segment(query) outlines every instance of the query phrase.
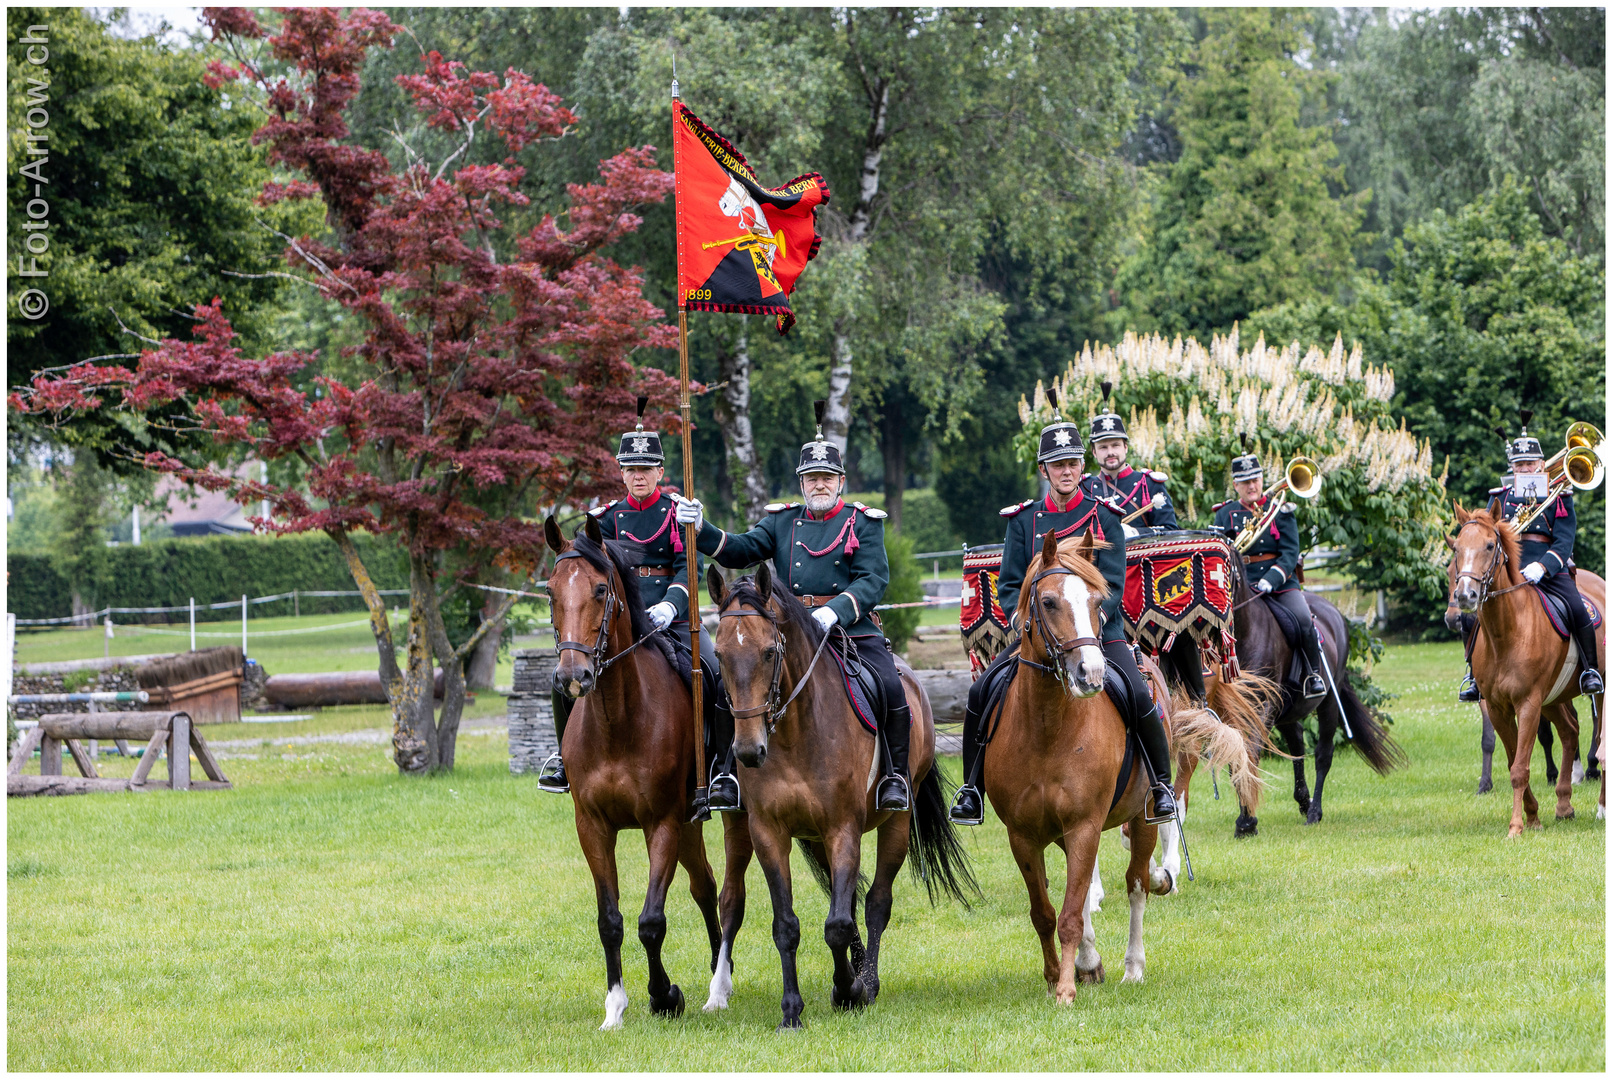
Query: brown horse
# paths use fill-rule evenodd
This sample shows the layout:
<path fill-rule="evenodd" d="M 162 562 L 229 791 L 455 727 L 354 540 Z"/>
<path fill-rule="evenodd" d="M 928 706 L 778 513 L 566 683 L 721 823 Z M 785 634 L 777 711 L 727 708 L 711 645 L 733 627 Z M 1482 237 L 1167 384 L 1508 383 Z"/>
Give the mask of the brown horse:
<path fill-rule="evenodd" d="M 1538 804 L 1529 786 L 1530 762 L 1543 712 L 1557 729 L 1565 764 L 1578 756 L 1578 728 L 1567 711 L 1553 707 L 1578 695 L 1576 676 L 1579 659 L 1573 644 L 1558 637 L 1542 607 L 1539 592 L 1523 578 L 1519 540 L 1513 529 L 1486 509 L 1470 512 L 1455 503 L 1457 533 L 1445 541 L 1452 551 L 1452 598 L 1461 612 L 1477 613 L 1478 625 L 1472 651 L 1473 673 L 1494 726 L 1507 751 L 1514 799 L 1508 837 L 1519 836 L 1525 828 L 1539 829 Z M 1605 613 L 1605 581 L 1581 569 L 1576 582 L 1583 597 Z M 1564 767 L 1559 774 L 1556 786 L 1558 820 L 1572 818 L 1572 768 Z M 1597 665 L 1601 667 L 1606 649 L 1606 628 L 1599 629 Z M 1601 694 L 1591 702 L 1596 713 L 1601 715 Z"/>
<path fill-rule="evenodd" d="M 1101 982 L 1105 977 L 1090 916 L 1094 894 L 1090 889 L 1101 832 L 1126 824 L 1131 852 L 1125 880 L 1132 915 L 1123 982 L 1141 982 L 1144 976 L 1142 921 L 1148 893 L 1168 894 L 1175 884 L 1169 871 L 1149 867 L 1159 830 L 1144 819 L 1149 782 L 1140 764 L 1124 775 L 1129 736 L 1120 714 L 1103 690 L 1105 661 L 1095 629 L 1107 586 L 1093 559 L 1098 546 L 1090 531 L 1063 549 L 1051 530 L 1027 571 L 1015 622 L 1025 628 L 1019 647 L 1019 663 L 1026 668 L 1009 686 L 997 727 L 985 745 L 985 793 L 1008 831 L 1011 850 L 1029 889 L 1031 921 L 1041 940 L 1047 986 L 1061 1004 L 1074 1002 L 1077 982 Z M 1207 748 L 1213 765 L 1227 764 L 1250 792 L 1259 783 L 1245 748 L 1245 733 L 1226 727 L 1208 710 L 1189 706 L 1184 696 L 1171 702 L 1158 667 L 1148 661 L 1144 672 L 1165 706 L 1167 728 L 1179 750 L 1186 739 Z M 1052 842 L 1065 852 L 1067 878 L 1063 912 L 1055 912 L 1049 897 L 1044 848 Z"/>
<path fill-rule="evenodd" d="M 831 903 L 823 934 L 835 960 L 831 1000 L 837 1008 L 859 1008 L 878 997 L 880 944 L 891 915 L 894 879 L 908 858 L 934 904 L 942 892 L 966 904 L 964 888 L 975 888 L 966 855 L 953 832 L 934 755 L 934 719 L 926 695 L 904 662 L 897 663 L 912 715 L 910 770 L 914 781 L 914 810 L 896 813 L 875 811 L 874 786 L 879 774 L 876 738 L 862 726 L 848 701 L 842 677 L 828 650 L 837 647 L 763 562 L 754 575 L 727 586 L 714 566 L 708 573 L 708 592 L 721 611 L 714 646 L 732 705 L 742 793 L 748 817 L 748 845 L 730 842 L 721 901 L 723 938 L 718 969 L 728 956 L 744 915 L 744 877 L 752 847 L 766 877 L 773 906 L 773 938 L 781 958 L 783 981 L 781 1030 L 800 1028 L 803 1005 L 795 969 L 801 928 L 794 912 L 790 861 L 792 837 L 800 844 Z M 869 943 L 864 951 L 856 923 L 862 835 L 878 829 L 876 873 L 864 900 Z M 731 816 L 725 824 L 729 838 L 746 829 Z"/>
<path fill-rule="evenodd" d="M 691 893 L 704 917 L 715 966 L 720 939 L 715 878 L 707 859 L 700 823 L 687 823 L 692 795 L 695 729 L 690 688 L 679 674 L 673 649 L 645 615 L 632 571 L 638 554 L 633 545 L 603 540 L 592 516 L 574 542 L 564 541 L 552 515 L 545 523 L 545 539 L 559 557 L 547 586 L 559 657 L 554 676 L 556 689 L 577 699 L 561 747 L 570 780 L 578 838 L 594 880 L 600 938 L 605 951 L 608 987 L 602 1030 L 620 1027 L 628 1000 L 623 984 L 621 957 L 623 930 L 615 851 L 620 830 L 643 829 L 649 860 L 648 887 L 637 930 L 648 958 L 650 1008 L 655 1015 L 679 1016 L 685 1007 L 682 991 L 670 980 L 660 958 L 666 933 L 665 900 L 679 862 L 688 870 Z"/>

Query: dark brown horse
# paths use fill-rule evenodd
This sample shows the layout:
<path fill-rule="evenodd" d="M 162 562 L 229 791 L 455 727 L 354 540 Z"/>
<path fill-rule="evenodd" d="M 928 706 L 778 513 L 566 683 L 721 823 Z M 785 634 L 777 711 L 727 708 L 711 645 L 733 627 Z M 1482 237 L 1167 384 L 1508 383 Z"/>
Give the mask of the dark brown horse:
<path fill-rule="evenodd" d="M 1047 987 L 1060 1003 L 1073 1003 L 1078 982 L 1100 983 L 1105 977 L 1090 914 L 1097 898 L 1091 887 L 1101 832 L 1126 824 L 1131 856 L 1125 878 L 1131 913 L 1123 982 L 1141 982 L 1144 976 L 1142 921 L 1148 893 L 1167 894 L 1175 886 L 1171 872 L 1151 866 L 1159 829 L 1144 819 L 1150 781 L 1140 764 L 1124 775 L 1129 737 L 1119 711 L 1103 691 L 1105 662 L 1096 630 L 1107 586 L 1093 559 L 1097 546 L 1090 531 L 1062 548 L 1051 529 L 1026 571 L 1027 586 L 1020 595 L 1015 624 L 1025 628 L 1019 647 L 1020 672 L 1007 689 L 1000 720 L 985 746 L 985 793 L 1008 832 L 1011 851 L 1029 889 L 1031 921 L 1041 941 Z M 1191 706 L 1184 696 L 1171 700 L 1158 667 L 1147 660 L 1143 669 L 1165 709 L 1167 730 L 1176 749 L 1189 743 L 1208 752 L 1212 764 L 1228 765 L 1251 796 L 1258 783 L 1245 748 L 1246 734 L 1225 726 L 1208 710 Z M 1067 880 L 1062 911 L 1056 912 L 1049 897 L 1044 850 L 1050 842 L 1065 851 Z"/>
<path fill-rule="evenodd" d="M 781 1030 L 800 1028 L 803 1004 L 795 969 L 801 928 L 792 907 L 791 840 L 799 841 L 831 903 L 823 934 L 835 961 L 831 1000 L 837 1008 L 860 1008 L 878 996 L 880 944 L 891 915 L 894 879 L 908 858 L 934 904 L 942 893 L 966 903 L 964 888 L 975 888 L 966 856 L 952 829 L 934 753 L 934 725 L 928 699 L 904 661 L 897 661 L 912 717 L 910 770 L 914 781 L 914 810 L 896 813 L 875 811 L 874 786 L 880 772 L 876 739 L 856 718 L 830 650 L 835 647 L 802 604 L 774 578 L 770 563 L 763 562 L 754 576 L 726 585 L 714 566 L 708 574 L 708 592 L 721 611 L 714 645 L 731 702 L 750 846 L 730 842 L 721 901 L 723 938 L 718 967 L 729 956 L 744 914 L 744 877 L 751 845 L 766 877 L 773 906 L 773 938 L 781 958 L 783 985 Z M 862 835 L 878 829 L 875 875 L 864 902 L 869 942 L 864 950 L 856 923 Z M 725 824 L 729 838 L 746 828 L 731 817 Z"/>
<path fill-rule="evenodd" d="M 690 689 L 675 666 L 675 651 L 645 615 L 632 572 L 637 553 L 633 545 L 603 540 L 592 516 L 574 542 L 564 541 L 552 515 L 545 523 L 545 538 L 558 557 L 547 587 L 559 658 L 554 677 L 556 689 L 578 700 L 566 728 L 562 751 L 570 781 L 578 838 L 594 880 L 600 938 L 605 951 L 607 984 L 603 1030 L 621 1026 L 628 1000 L 623 983 L 621 949 L 624 934 L 615 853 L 619 831 L 642 829 L 649 859 L 648 887 L 637 930 L 648 959 L 650 1009 L 656 1015 L 677 1016 L 684 1010 L 683 992 L 670 980 L 660 957 L 666 933 L 665 900 L 679 862 L 688 870 L 691 894 L 704 916 L 715 968 L 720 939 L 715 878 L 705 852 L 701 825 L 687 823 L 692 795 L 695 730 Z"/>
<path fill-rule="evenodd" d="M 1529 786 L 1530 760 L 1543 716 L 1557 728 L 1565 765 L 1578 755 L 1578 726 L 1565 710 L 1552 708 L 1579 695 L 1576 677 L 1580 662 L 1573 644 L 1558 637 L 1542 607 L 1538 591 L 1523 578 L 1519 540 L 1511 527 L 1486 510 L 1470 512 L 1455 504 L 1457 533 L 1446 541 L 1452 551 L 1453 599 L 1462 612 L 1477 613 L 1478 625 L 1472 651 L 1473 672 L 1493 724 L 1508 754 L 1514 799 L 1508 836 L 1519 836 L 1525 828 L 1539 829 L 1538 804 Z M 1600 611 L 1605 611 L 1605 581 L 1586 571 L 1579 571 L 1576 582 L 1581 594 Z M 1573 818 L 1571 767 L 1565 767 L 1557 777 L 1557 819 Z M 1606 654 L 1606 627 L 1598 630 L 1598 668 Z M 1601 714 L 1601 694 L 1592 703 L 1596 714 Z"/>
<path fill-rule="evenodd" d="M 1295 656 L 1270 606 L 1250 589 L 1245 566 L 1235 552 L 1233 560 L 1234 628 L 1238 661 L 1242 671 L 1273 681 L 1281 690 L 1271 696 L 1265 724 L 1281 733 L 1295 766 L 1294 798 L 1308 825 L 1321 822 L 1323 789 L 1332 764 L 1335 742 L 1340 731 L 1371 768 L 1381 775 L 1406 764 L 1405 753 L 1361 702 L 1346 673 L 1349 650 L 1348 623 L 1335 606 L 1315 594 L 1305 593 L 1305 600 L 1320 629 L 1322 651 L 1332 676 L 1332 688 L 1319 702 L 1304 702 L 1293 684 L 1284 680 Z M 1301 723 L 1314 708 L 1317 718 L 1315 753 L 1316 786 L 1313 794 L 1307 785 L 1305 773 L 1305 737 Z M 1241 804 L 1234 835 L 1240 837 L 1256 835 L 1258 822 L 1249 806 Z"/>

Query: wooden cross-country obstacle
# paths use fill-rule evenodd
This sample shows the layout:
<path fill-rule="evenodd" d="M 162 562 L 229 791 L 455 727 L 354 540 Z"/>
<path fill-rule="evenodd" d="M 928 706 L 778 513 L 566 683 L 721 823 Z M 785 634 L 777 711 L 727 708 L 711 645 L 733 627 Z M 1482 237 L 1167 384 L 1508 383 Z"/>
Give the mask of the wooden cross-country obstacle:
<path fill-rule="evenodd" d="M 8 767 L 7 796 L 63 795 L 105 791 L 224 789 L 232 788 L 209 748 L 186 712 L 148 711 L 138 712 L 45 714 L 19 741 Z M 147 739 L 147 744 L 132 778 L 101 778 L 88 754 L 80 744 L 80 739 Z M 63 775 L 61 750 L 64 742 L 81 775 L 76 777 Z M 41 775 L 28 775 L 21 772 L 36 748 L 41 751 Z M 150 779 L 154 765 L 166 751 L 168 780 Z M 209 779 L 193 781 L 189 775 L 192 751 Z"/>

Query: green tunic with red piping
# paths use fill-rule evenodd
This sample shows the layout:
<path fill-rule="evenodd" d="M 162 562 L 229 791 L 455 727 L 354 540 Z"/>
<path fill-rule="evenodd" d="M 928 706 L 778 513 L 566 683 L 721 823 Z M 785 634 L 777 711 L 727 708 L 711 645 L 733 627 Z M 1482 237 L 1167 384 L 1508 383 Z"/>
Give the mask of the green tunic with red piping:
<path fill-rule="evenodd" d="M 1030 560 L 1040 551 L 1045 533 L 1052 529 L 1061 542 L 1069 538 L 1078 539 L 1090 526 L 1096 539 L 1106 541 L 1110 546 L 1098 552 L 1096 562 L 1110 590 L 1101 605 L 1104 620 L 1100 637 L 1103 642 L 1126 640 L 1121 608 L 1126 566 L 1124 528 L 1113 506 L 1079 487 L 1070 503 L 1060 509 L 1051 492 L 1041 500 L 1030 500 L 1004 508 L 999 515 L 1009 518 L 997 588 L 1002 610 L 1013 618 Z"/>

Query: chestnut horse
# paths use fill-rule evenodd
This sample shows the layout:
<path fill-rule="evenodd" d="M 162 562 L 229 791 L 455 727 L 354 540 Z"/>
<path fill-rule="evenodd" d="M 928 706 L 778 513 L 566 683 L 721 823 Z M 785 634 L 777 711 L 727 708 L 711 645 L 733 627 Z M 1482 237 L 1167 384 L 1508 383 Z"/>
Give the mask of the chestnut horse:
<path fill-rule="evenodd" d="M 704 916 L 715 968 L 720 936 L 715 878 L 706 856 L 701 823 L 687 823 L 694 784 L 695 729 L 690 688 L 679 673 L 669 639 L 657 633 L 645 612 L 635 583 L 636 545 L 602 540 L 596 519 L 589 517 L 574 542 L 566 542 L 551 515 L 545 522 L 545 538 L 558 557 L 547 587 L 559 659 L 554 675 L 555 689 L 578 700 L 566 728 L 562 751 L 570 781 L 577 835 L 594 880 L 598 912 L 598 928 L 606 959 L 607 992 L 602 1030 L 621 1026 L 628 999 L 623 984 L 621 953 L 623 931 L 615 849 L 620 830 L 643 829 L 649 860 L 648 886 L 637 929 L 648 959 L 650 1009 L 655 1015 L 678 1016 L 684 1009 L 683 993 L 669 978 L 660 956 L 666 933 L 665 900 L 679 862 L 688 870 L 691 894 Z"/>
<path fill-rule="evenodd" d="M 864 728 L 849 703 L 841 674 L 827 650 L 849 644 L 838 629 L 827 637 L 806 608 L 776 578 L 768 561 L 754 575 L 727 586 L 715 566 L 708 571 L 707 590 L 721 614 L 714 646 L 731 703 L 750 846 L 729 842 L 721 904 L 723 917 L 719 975 L 744 916 L 744 876 L 752 848 L 766 876 L 773 907 L 773 938 L 780 954 L 783 976 L 781 1031 L 801 1027 L 802 1000 L 795 971 L 800 925 L 794 912 L 790 861 L 792 837 L 800 843 L 831 904 L 823 933 L 834 959 L 832 1001 L 836 1008 L 859 1008 L 878 997 L 880 941 L 891 916 L 894 880 L 906 860 L 926 886 L 933 905 L 943 893 L 967 905 L 964 889 L 976 889 L 967 858 L 948 819 L 939 770 L 935 765 L 933 718 L 928 699 L 904 661 L 896 660 L 912 715 L 910 768 L 913 782 L 913 810 L 906 812 L 875 812 L 873 795 L 880 764 L 875 737 Z M 856 925 L 862 835 L 878 829 L 875 875 L 864 900 L 868 940 L 865 951 Z M 731 816 L 725 825 L 730 838 L 746 829 Z"/>
<path fill-rule="evenodd" d="M 1578 696 L 1577 673 L 1580 660 L 1573 644 L 1558 637 L 1542 607 L 1539 591 L 1523 578 L 1519 540 L 1512 527 L 1487 510 L 1469 512 L 1455 503 L 1457 532 L 1445 541 L 1452 551 L 1452 598 L 1461 612 L 1478 614 L 1478 625 L 1472 651 L 1473 673 L 1495 729 L 1508 753 L 1514 806 L 1507 836 L 1519 836 L 1525 828 L 1539 829 L 1538 804 L 1529 786 L 1530 762 L 1543 713 L 1554 725 L 1561 740 L 1563 762 L 1571 762 L 1578 754 L 1578 726 L 1567 711 L 1555 707 Z M 1583 597 L 1605 613 L 1605 581 L 1582 569 L 1575 580 Z M 1563 768 L 1556 782 L 1556 818 L 1573 818 L 1571 768 Z M 1598 667 L 1606 654 L 1606 626 L 1598 630 Z M 1600 716 L 1602 694 L 1592 700 L 1593 711 Z"/>
<path fill-rule="evenodd" d="M 1028 567 L 1014 622 L 1025 629 L 1019 643 L 1019 662 L 1025 669 L 1008 686 L 999 719 L 985 746 L 985 793 L 1008 832 L 1011 850 L 1029 891 L 1031 921 L 1041 941 L 1047 987 L 1060 1003 L 1074 1002 L 1077 982 L 1102 982 L 1105 976 L 1090 915 L 1097 895 L 1091 888 L 1101 832 L 1126 824 L 1131 855 L 1125 878 L 1131 913 L 1123 982 L 1141 982 L 1144 976 L 1142 919 L 1148 893 L 1170 893 L 1175 883 L 1167 870 L 1150 866 L 1160 830 L 1144 819 L 1150 783 L 1137 753 L 1129 778 L 1122 775 L 1129 736 L 1119 711 L 1103 691 L 1106 662 L 1097 635 L 1100 605 L 1109 590 L 1093 559 L 1099 544 L 1090 531 L 1062 548 L 1051 529 Z M 1190 740 L 1207 750 L 1213 765 L 1227 764 L 1251 798 L 1259 782 L 1246 750 L 1247 734 L 1224 725 L 1208 710 L 1190 706 L 1184 697 L 1170 699 L 1158 667 L 1146 660 L 1145 673 L 1165 708 L 1167 729 L 1177 750 Z M 1044 850 L 1056 843 L 1066 855 L 1066 888 L 1062 912 L 1055 912 L 1049 896 Z"/>

